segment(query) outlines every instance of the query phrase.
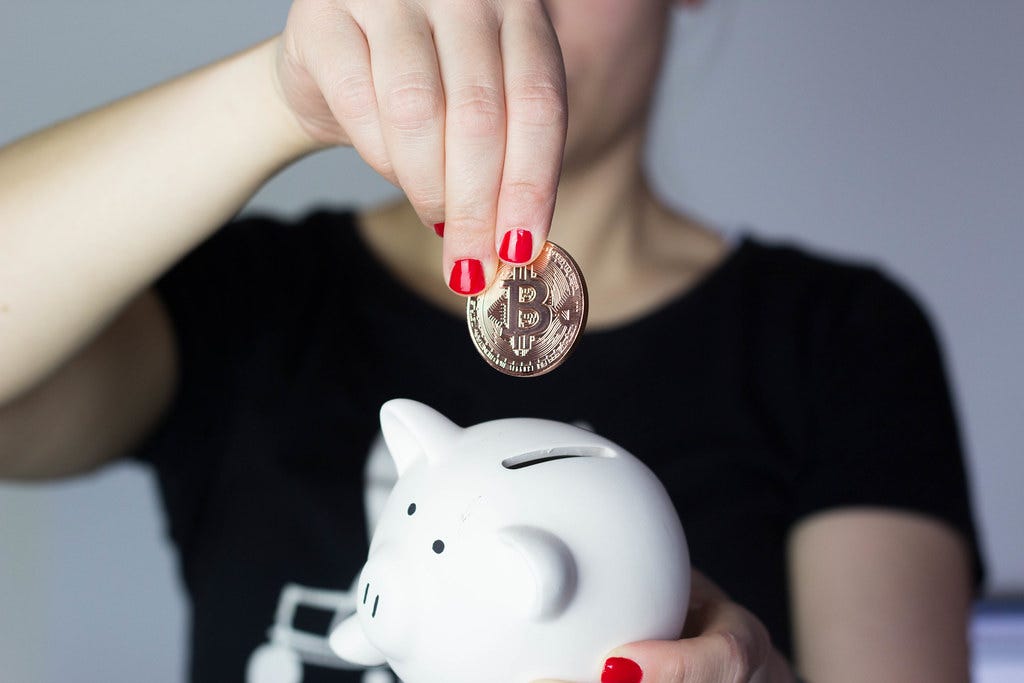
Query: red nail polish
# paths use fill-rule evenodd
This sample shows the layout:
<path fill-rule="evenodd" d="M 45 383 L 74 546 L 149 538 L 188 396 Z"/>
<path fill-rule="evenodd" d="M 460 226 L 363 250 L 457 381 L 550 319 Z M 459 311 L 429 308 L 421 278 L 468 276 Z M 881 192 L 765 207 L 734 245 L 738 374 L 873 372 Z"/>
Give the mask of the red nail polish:
<path fill-rule="evenodd" d="M 445 226 L 445 222 L 434 223 L 433 227 L 436 234 L 440 237 L 444 237 Z"/>
<path fill-rule="evenodd" d="M 637 663 L 630 659 L 618 657 L 613 657 L 606 660 L 604 670 L 601 676 L 601 683 L 640 683 L 643 676 L 643 672 Z"/>
<path fill-rule="evenodd" d="M 456 261 L 452 269 L 449 281 L 449 286 L 453 291 L 465 295 L 475 295 L 484 289 L 485 283 L 485 278 L 482 263 L 476 259 L 461 259 Z"/>
<path fill-rule="evenodd" d="M 524 263 L 528 261 L 532 255 L 532 234 L 529 230 L 521 229 L 508 230 L 503 237 L 499 255 L 503 260 L 513 263 Z"/>

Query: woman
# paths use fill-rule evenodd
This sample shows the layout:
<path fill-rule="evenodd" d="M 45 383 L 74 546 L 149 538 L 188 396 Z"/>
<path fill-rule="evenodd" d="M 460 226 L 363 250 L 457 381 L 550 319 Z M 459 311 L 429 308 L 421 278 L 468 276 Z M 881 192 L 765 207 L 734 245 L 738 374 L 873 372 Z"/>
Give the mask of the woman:
<path fill-rule="evenodd" d="M 594 676 L 611 681 L 792 681 L 796 672 L 810 681 L 966 680 L 965 625 L 978 564 L 948 392 L 929 326 L 912 301 L 878 273 L 746 239 L 735 245 L 691 217 L 670 211 L 650 193 L 641 164 L 647 117 L 672 3 L 667 0 L 460 1 L 296 0 L 282 35 L 223 61 L 11 145 L 0 155 L 0 452 L 6 477 L 39 478 L 82 472 L 130 452 L 157 468 L 193 606 L 193 679 L 237 679 L 265 631 L 284 585 L 344 588 L 360 565 L 361 470 L 381 400 L 399 395 L 423 400 L 463 425 L 510 414 L 584 420 L 644 458 L 667 484 L 687 529 L 693 562 L 725 590 L 698 574 L 687 631 L 679 641 L 624 644 Z M 553 374 L 534 380 L 506 379 L 483 366 L 464 338 L 464 298 L 487 287 L 499 261 L 528 263 L 555 226 L 553 236 L 583 267 L 592 299 L 589 331 L 574 359 Z M 269 176 L 311 151 L 350 144 L 409 200 L 363 214 L 317 212 L 293 228 L 255 218 L 219 230 Z"/>

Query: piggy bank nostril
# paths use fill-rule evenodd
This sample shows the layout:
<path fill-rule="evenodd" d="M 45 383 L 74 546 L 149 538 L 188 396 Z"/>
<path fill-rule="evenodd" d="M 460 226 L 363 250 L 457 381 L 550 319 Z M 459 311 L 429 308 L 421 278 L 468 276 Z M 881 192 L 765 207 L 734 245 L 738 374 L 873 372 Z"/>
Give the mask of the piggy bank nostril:
<path fill-rule="evenodd" d="M 369 583 L 367 583 L 365 587 L 364 592 L 363 598 L 362 600 L 363 604 L 366 604 L 368 596 L 369 587 Z"/>
<path fill-rule="evenodd" d="M 379 598 L 379 594 L 375 596 L 375 598 L 371 614 L 371 618 L 374 618 L 376 614 L 378 608 Z"/>

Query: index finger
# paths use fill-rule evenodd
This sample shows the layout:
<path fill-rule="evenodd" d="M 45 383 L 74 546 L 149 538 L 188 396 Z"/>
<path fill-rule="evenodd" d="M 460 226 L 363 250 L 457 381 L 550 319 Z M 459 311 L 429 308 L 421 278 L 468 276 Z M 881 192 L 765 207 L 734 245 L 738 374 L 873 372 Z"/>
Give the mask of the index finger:
<path fill-rule="evenodd" d="M 567 108 L 564 66 L 556 35 L 541 3 L 512 3 L 507 7 L 501 29 L 501 43 L 507 116 L 505 157 L 496 215 L 495 247 L 500 258 L 509 263 L 531 263 L 545 242 L 551 225 L 567 132 Z"/>

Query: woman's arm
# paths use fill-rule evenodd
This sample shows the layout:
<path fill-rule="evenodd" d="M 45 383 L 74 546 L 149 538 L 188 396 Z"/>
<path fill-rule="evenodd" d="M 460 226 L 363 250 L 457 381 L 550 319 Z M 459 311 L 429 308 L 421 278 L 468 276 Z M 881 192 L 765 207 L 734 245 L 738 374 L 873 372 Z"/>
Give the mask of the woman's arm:
<path fill-rule="evenodd" d="M 928 681 L 932 683 L 963 683 L 969 680 L 967 632 L 972 592 L 967 545 L 951 527 L 927 517 L 890 510 L 863 508 L 818 513 L 797 525 L 790 542 L 790 570 L 797 670 L 809 681 L 819 683 Z"/>
<path fill-rule="evenodd" d="M 174 348 L 168 321 L 156 297 L 145 291 L 153 279 L 232 216 L 277 169 L 318 146 L 300 126 L 276 89 L 277 42 L 276 38 L 217 63 L 40 132 L 0 150 L 0 477 L 27 478 L 59 476 L 83 471 L 124 452 L 148 430 L 168 403 L 175 380 Z"/>
<path fill-rule="evenodd" d="M 168 404 L 175 386 L 176 358 L 169 322 L 157 297 L 148 290 L 126 307 L 109 326 L 41 382 L 0 409 L 0 479 L 38 479 L 59 477 L 82 473 L 126 452 L 149 430 Z"/>
<path fill-rule="evenodd" d="M 160 273 L 232 216 L 275 171 L 315 146 L 275 90 L 276 38 L 215 64 L 25 138 L 0 151 L 0 407 L 34 385 L 97 334 Z"/>

